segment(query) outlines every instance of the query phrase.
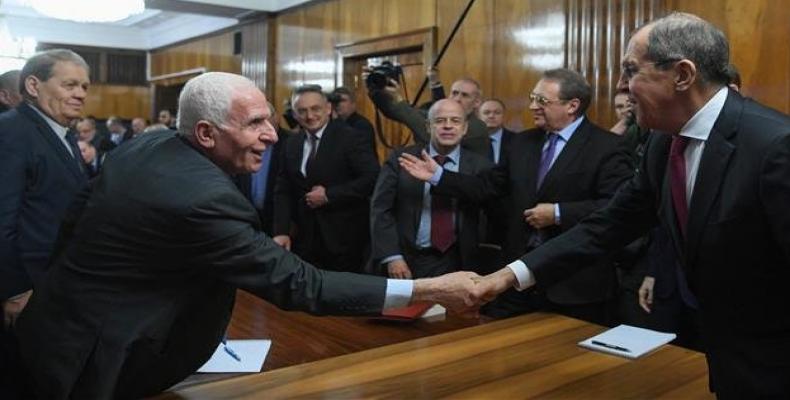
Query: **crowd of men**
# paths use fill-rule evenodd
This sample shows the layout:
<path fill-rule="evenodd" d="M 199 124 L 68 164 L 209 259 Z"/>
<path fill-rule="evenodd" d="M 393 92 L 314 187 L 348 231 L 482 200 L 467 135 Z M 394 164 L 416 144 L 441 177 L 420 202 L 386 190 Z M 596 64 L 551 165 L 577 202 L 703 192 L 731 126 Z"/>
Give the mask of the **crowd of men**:
<path fill-rule="evenodd" d="M 727 88 L 733 81 L 726 38 L 715 26 L 690 14 L 676 13 L 638 28 L 628 42 L 614 104 L 619 122 L 609 131 L 586 117 L 593 89 L 581 74 L 565 68 L 546 70 L 528 95 L 534 127 L 518 134 L 504 127 L 505 101 L 484 97 L 479 82 L 469 77 L 454 81 L 447 99 L 434 71 L 430 72 L 433 98 L 426 114 L 401 98 L 397 81 L 367 93 L 384 116 L 405 124 L 413 133 L 414 145 L 394 150 L 380 166 L 372 124 L 356 112 L 355 92 L 341 87 L 328 95 L 312 84 L 295 89 L 289 101 L 294 132 L 280 126 L 274 107 L 251 81 L 233 74 L 206 73 L 188 82 L 180 96 L 176 132 L 169 111 L 159 113 L 160 129 L 146 135 L 145 120 L 135 117 L 130 130 L 116 116 L 106 120 L 108 135 L 97 134 L 95 119 L 80 116 L 89 85 L 87 64 L 68 50 L 50 50 L 34 56 L 16 77 L 0 76 L 0 102 L 10 110 L 0 115 L 0 167 L 8 176 L 0 192 L 0 293 L 4 314 L 3 355 L 10 361 L 2 372 L 7 382 L 21 383 L 18 394 L 46 397 L 134 397 L 159 392 L 193 372 L 212 352 L 224 331 L 237 287 L 284 307 L 318 314 L 373 315 L 420 300 L 438 301 L 457 313 L 501 318 L 538 310 L 555 312 L 606 325 L 625 323 L 679 333 L 679 344 L 707 352 L 711 389 L 723 397 L 790 396 L 790 320 L 781 287 L 790 277 L 790 119 Z"/>

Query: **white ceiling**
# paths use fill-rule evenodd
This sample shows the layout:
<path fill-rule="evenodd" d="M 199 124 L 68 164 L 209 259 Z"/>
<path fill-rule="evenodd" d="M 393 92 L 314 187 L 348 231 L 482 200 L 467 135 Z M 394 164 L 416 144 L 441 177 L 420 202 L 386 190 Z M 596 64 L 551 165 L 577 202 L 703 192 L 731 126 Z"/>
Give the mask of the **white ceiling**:
<path fill-rule="evenodd" d="M 127 49 L 148 50 L 206 34 L 238 24 L 239 19 L 261 12 L 275 12 L 304 3 L 311 0 L 146 0 L 146 10 L 142 13 L 114 23 L 81 23 L 55 19 L 41 15 L 31 8 L 25 0 L 0 0 L 0 13 L 13 37 L 33 37 L 39 42 Z M 109 0 L 97 0 L 97 7 L 111 7 L 113 2 Z"/>

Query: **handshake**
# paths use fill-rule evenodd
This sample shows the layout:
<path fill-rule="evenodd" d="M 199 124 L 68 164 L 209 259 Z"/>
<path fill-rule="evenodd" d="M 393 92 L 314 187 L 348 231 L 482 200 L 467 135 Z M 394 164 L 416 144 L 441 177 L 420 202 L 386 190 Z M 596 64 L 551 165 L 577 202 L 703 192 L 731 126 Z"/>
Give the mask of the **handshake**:
<path fill-rule="evenodd" d="M 472 272 L 456 272 L 433 278 L 428 278 L 415 280 L 412 298 L 412 302 L 432 302 L 441 304 L 449 310 L 462 316 L 472 318 L 478 316 L 479 308 L 484 304 L 494 299 L 497 295 L 513 286 L 516 281 L 514 273 L 508 268 L 503 268 L 498 271 L 484 277 Z"/>

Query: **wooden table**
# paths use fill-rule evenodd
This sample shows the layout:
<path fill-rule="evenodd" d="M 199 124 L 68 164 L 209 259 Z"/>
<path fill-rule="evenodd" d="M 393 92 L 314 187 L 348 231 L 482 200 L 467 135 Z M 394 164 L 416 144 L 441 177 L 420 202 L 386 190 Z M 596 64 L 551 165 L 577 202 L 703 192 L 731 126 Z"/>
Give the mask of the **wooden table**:
<path fill-rule="evenodd" d="M 273 338 L 273 346 L 264 365 L 264 373 L 239 376 L 205 383 L 188 382 L 161 396 L 165 398 L 203 399 L 210 398 L 261 398 L 308 397 L 349 398 L 389 397 L 403 398 L 623 398 L 713 398 L 707 389 L 707 371 L 703 354 L 673 346 L 665 346 L 653 353 L 635 361 L 581 349 L 575 343 L 606 329 L 586 322 L 556 315 L 539 313 L 487 323 L 449 318 L 441 322 L 419 322 L 412 324 L 383 323 L 351 318 L 317 318 L 298 313 L 285 313 L 241 293 L 230 330 L 230 337 Z"/>

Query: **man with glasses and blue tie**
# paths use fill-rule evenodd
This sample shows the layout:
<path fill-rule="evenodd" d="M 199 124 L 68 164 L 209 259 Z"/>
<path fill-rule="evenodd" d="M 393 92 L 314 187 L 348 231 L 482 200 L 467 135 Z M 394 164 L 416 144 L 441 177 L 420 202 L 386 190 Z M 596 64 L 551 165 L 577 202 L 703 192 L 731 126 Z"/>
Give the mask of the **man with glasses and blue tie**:
<path fill-rule="evenodd" d="M 536 127 L 515 136 L 496 168 L 478 177 L 446 171 L 432 193 L 454 194 L 473 185 L 489 194 L 508 194 L 507 229 L 503 250 L 505 262 L 510 262 L 577 224 L 581 219 L 607 203 L 622 182 L 631 176 L 633 169 L 630 157 L 620 138 L 593 124 L 584 115 L 591 99 L 591 88 L 582 76 L 568 69 L 546 70 L 530 95 L 530 107 Z M 548 310 L 599 323 L 607 323 L 611 318 L 610 311 L 615 279 L 609 261 L 589 265 L 573 276 L 548 288 L 523 292 L 509 291 L 485 308 L 484 312 L 494 317 L 505 317 L 536 310 Z M 420 176 L 421 169 L 432 169 L 429 164 L 413 159 L 411 164 L 403 168 Z"/>

